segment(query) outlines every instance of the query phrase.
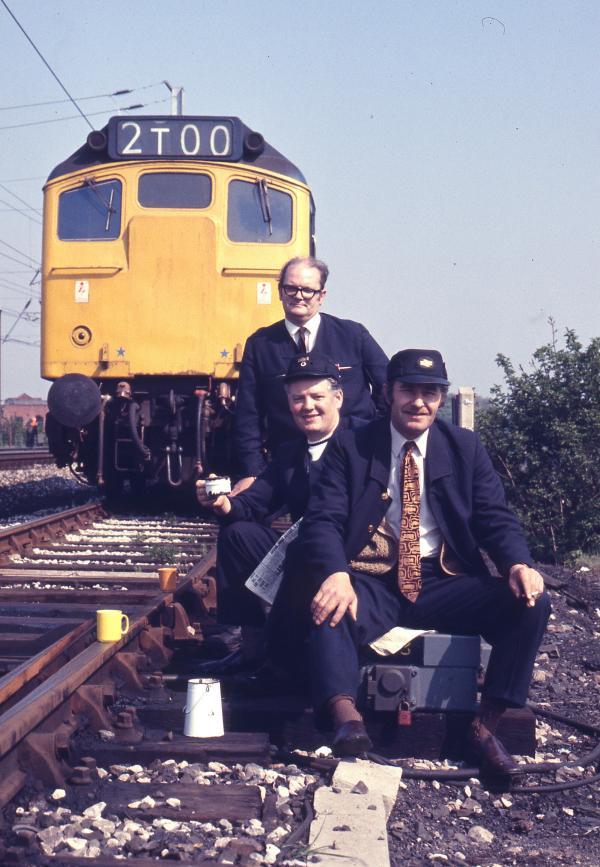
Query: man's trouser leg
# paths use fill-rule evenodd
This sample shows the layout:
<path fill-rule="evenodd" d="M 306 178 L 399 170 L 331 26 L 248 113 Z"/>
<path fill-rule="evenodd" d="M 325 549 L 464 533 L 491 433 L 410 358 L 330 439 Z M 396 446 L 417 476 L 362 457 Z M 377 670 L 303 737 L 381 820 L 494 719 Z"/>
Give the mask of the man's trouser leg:
<path fill-rule="evenodd" d="M 437 573 L 424 578 L 422 591 L 413 607 L 405 607 L 406 620 L 402 625 L 418 628 L 428 628 L 452 634 L 468 634 L 481 635 L 492 647 L 483 692 L 486 697 L 515 707 L 523 706 L 526 702 L 535 660 L 545 629 L 551 608 L 547 592 L 538 598 L 533 608 L 527 607 L 524 601 L 513 596 L 506 580 L 490 576 L 453 576 Z"/>
<path fill-rule="evenodd" d="M 486 696 L 516 706 L 522 706 L 526 700 L 534 662 L 550 611 L 549 597 L 545 593 L 532 609 L 514 597 L 505 581 L 488 576 L 450 576 L 431 572 L 423 575 L 423 586 L 416 603 L 409 603 L 398 591 L 393 573 L 381 578 L 364 575 L 352 575 L 358 598 L 358 614 L 356 623 L 347 614 L 334 629 L 327 623 L 320 626 L 312 626 L 310 636 L 310 663 L 315 705 L 319 709 L 332 695 L 343 694 L 356 697 L 359 674 L 358 647 L 374 640 L 396 625 L 435 630 L 448 633 L 481 635 L 493 646 L 483 691 Z"/>
<path fill-rule="evenodd" d="M 397 591 L 384 579 L 373 576 L 354 574 L 352 578 L 358 601 L 358 613 L 356 622 L 348 614 L 333 628 L 326 622 L 319 626 L 312 624 L 309 635 L 309 664 L 314 706 L 319 713 L 329 699 L 336 695 L 346 695 L 356 700 L 359 681 L 359 647 L 368 643 L 388 631 L 400 622 L 403 604 Z"/>
<path fill-rule="evenodd" d="M 219 623 L 233 625 L 264 626 L 265 617 L 259 598 L 244 586 L 249 576 L 273 545 L 280 535 L 274 530 L 259 523 L 239 521 L 222 527 L 218 536 L 216 577 L 217 583 L 217 613 Z"/>
<path fill-rule="evenodd" d="M 311 626 L 310 604 L 315 592 L 314 588 L 303 573 L 296 571 L 296 563 L 294 555 L 294 542 L 288 547 L 285 573 L 276 598 L 269 616 L 268 627 L 268 641 L 269 655 L 298 679 L 304 682 L 308 677 L 307 639 Z"/>

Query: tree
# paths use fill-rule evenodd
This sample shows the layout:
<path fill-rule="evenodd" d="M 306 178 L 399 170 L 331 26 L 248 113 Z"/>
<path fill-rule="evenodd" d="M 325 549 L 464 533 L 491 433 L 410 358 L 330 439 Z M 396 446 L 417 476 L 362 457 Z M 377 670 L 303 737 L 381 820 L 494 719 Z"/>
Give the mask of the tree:
<path fill-rule="evenodd" d="M 585 350 L 572 329 L 565 331 L 565 348 L 558 348 L 553 324 L 553 341 L 533 353 L 532 370 L 516 369 L 505 355 L 497 356 L 497 362 L 503 372 L 506 385 L 493 387 L 489 407 L 478 420 L 478 429 L 504 482 L 509 501 L 523 522 L 534 556 L 539 560 L 565 561 L 584 553 L 600 552 L 600 338 L 594 338 Z"/>

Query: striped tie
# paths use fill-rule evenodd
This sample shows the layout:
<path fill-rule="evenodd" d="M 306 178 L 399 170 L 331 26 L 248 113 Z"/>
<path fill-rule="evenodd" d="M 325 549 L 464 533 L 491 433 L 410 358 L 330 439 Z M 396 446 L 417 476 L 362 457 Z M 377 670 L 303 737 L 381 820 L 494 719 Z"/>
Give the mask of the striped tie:
<path fill-rule="evenodd" d="M 400 592 L 411 602 L 415 602 L 421 590 L 420 531 L 420 495 L 418 467 L 413 456 L 414 442 L 407 442 L 401 468 L 402 492 L 402 511 L 399 538 L 398 583 Z"/>

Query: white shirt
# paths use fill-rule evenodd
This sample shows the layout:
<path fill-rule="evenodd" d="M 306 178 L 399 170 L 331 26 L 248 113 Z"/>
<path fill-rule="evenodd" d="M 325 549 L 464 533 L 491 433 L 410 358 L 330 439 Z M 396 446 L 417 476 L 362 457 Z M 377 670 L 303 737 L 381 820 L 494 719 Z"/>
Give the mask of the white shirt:
<path fill-rule="evenodd" d="M 305 334 L 305 343 L 307 352 L 311 352 L 314 347 L 318 330 L 320 325 L 321 317 L 318 311 L 313 317 L 301 326 L 295 324 L 284 318 L 285 326 L 288 332 L 298 347 L 299 341 L 299 334 L 300 328 L 306 329 Z"/>
<path fill-rule="evenodd" d="M 437 556 L 440 552 L 442 541 L 442 536 L 430 509 L 424 483 L 424 468 L 429 428 L 414 440 L 415 447 L 412 453 L 419 473 L 420 500 L 420 554 L 422 558 Z M 407 440 L 390 422 L 391 436 L 391 461 L 388 485 L 388 492 L 392 501 L 386 513 L 386 521 L 392 533 L 397 539 L 399 535 L 402 508 L 401 499 L 401 467 L 402 451 Z"/>
<path fill-rule="evenodd" d="M 312 444 L 308 441 L 308 452 L 310 456 L 311 461 L 315 461 L 319 460 L 327 446 L 331 437 L 331 434 L 327 439 L 319 441 L 319 442 Z"/>

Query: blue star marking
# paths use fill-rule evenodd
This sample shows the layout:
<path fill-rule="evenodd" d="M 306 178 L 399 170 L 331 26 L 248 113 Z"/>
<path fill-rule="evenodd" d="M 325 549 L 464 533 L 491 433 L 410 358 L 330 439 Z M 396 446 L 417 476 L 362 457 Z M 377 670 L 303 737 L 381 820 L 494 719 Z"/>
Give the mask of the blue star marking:
<path fill-rule="evenodd" d="M 220 354 L 222 358 L 226 358 L 228 356 L 229 352 L 227 349 L 223 349 L 220 353 Z"/>
<path fill-rule="evenodd" d="M 126 350 L 122 347 L 119 347 L 117 351 L 117 355 L 120 357 L 124 357 L 125 353 Z"/>

